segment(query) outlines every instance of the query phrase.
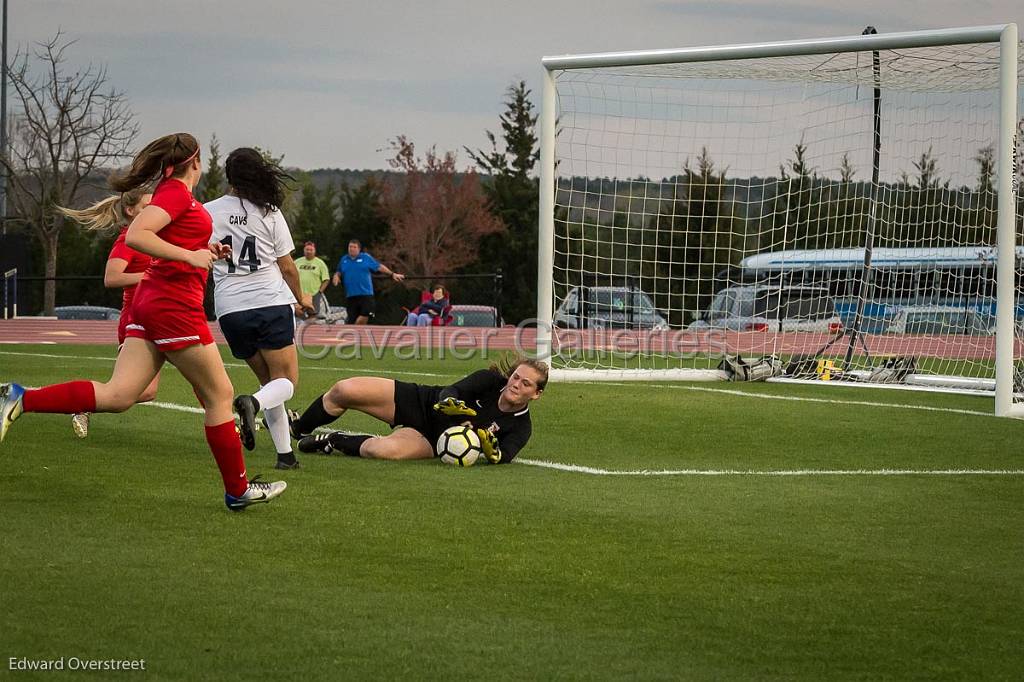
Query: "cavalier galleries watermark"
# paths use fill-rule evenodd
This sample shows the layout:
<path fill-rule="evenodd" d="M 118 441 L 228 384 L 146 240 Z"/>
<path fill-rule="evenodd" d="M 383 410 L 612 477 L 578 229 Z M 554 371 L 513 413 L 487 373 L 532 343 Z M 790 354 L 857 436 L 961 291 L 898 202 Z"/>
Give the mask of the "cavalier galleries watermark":
<path fill-rule="evenodd" d="M 339 327 L 313 324 L 299 324 L 295 337 L 298 354 L 305 359 L 320 360 L 332 355 L 339 360 L 383 359 L 388 354 L 399 360 L 425 359 L 430 360 L 486 358 L 491 351 L 512 352 L 525 357 L 548 360 L 551 355 L 570 360 L 602 353 L 610 353 L 623 360 L 654 355 L 668 356 L 683 359 L 702 357 L 725 357 L 728 347 L 725 331 L 716 329 L 688 330 L 622 329 L 555 329 L 535 319 L 527 319 L 515 327 L 491 328 L 441 327 L 377 327 L 344 325 Z M 538 332 L 546 332 L 551 341 L 550 353 L 538 348 Z"/>
<path fill-rule="evenodd" d="M 103 659 L 84 658 L 73 656 L 51 659 L 34 659 L 22 657 L 8 657 L 8 670 L 12 672 L 57 671 L 113 672 L 118 671 L 143 671 L 147 670 L 145 659 L 123 659 L 119 658 Z"/>

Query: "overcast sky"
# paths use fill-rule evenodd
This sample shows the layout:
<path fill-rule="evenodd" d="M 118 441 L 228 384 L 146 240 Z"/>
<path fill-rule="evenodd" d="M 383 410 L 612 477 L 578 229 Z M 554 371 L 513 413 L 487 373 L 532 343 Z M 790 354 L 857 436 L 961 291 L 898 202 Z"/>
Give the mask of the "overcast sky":
<path fill-rule="evenodd" d="M 485 146 L 484 130 L 497 130 L 504 91 L 513 81 L 527 80 L 539 108 L 541 56 L 571 53 L 666 48 L 858 34 L 869 23 L 884 32 L 1016 22 L 1024 30 L 1024 0 L 818 0 L 545 0 L 423 0 L 417 1 L 378 0 L 9 0 L 8 50 L 50 38 L 59 29 L 78 42 L 68 53 L 74 65 L 106 64 L 112 85 L 126 92 L 143 128 L 140 143 L 169 132 L 190 131 L 206 142 L 216 132 L 224 149 L 255 144 L 285 156 L 285 164 L 302 167 L 385 168 L 387 140 L 404 133 L 419 146 L 459 151 L 460 166 L 470 163 L 461 148 Z"/>

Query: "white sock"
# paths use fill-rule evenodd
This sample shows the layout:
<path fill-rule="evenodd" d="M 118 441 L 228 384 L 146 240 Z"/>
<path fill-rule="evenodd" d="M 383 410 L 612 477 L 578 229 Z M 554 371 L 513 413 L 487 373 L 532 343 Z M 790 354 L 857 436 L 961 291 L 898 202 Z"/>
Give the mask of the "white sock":
<path fill-rule="evenodd" d="M 270 381 L 259 389 L 253 396 L 258 402 L 261 408 L 265 411 L 276 406 L 282 405 L 293 396 L 294 390 L 293 384 L 287 378 L 279 378 Z"/>
<path fill-rule="evenodd" d="M 278 454 L 290 453 L 292 451 L 286 410 L 283 404 L 280 404 L 268 409 L 265 409 L 263 413 L 267 423 L 268 429 Z"/>

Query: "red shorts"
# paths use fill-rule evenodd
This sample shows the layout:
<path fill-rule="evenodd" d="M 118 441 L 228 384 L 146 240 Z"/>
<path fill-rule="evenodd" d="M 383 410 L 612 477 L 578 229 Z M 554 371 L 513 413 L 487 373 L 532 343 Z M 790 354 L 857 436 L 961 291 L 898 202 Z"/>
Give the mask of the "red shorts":
<path fill-rule="evenodd" d="M 118 349 L 120 349 L 124 342 L 126 337 L 126 326 L 131 323 L 130 307 L 124 307 L 121 312 L 117 329 Z"/>
<path fill-rule="evenodd" d="M 155 344 L 158 350 L 163 352 L 177 350 L 196 344 L 206 345 L 214 342 L 204 311 L 158 295 L 146 296 L 141 292 L 137 292 L 129 315 L 122 314 L 121 319 L 124 324 L 126 337 L 145 339 Z"/>

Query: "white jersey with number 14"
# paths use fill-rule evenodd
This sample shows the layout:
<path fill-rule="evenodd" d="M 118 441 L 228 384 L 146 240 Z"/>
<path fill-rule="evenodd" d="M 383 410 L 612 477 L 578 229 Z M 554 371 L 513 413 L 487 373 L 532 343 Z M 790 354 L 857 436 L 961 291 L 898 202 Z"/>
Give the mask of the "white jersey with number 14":
<path fill-rule="evenodd" d="M 290 305 L 296 302 L 281 273 L 276 259 L 294 252 L 294 244 L 285 218 L 278 209 L 264 215 L 264 211 L 248 201 L 235 196 L 227 195 L 203 205 L 213 218 L 213 240 L 230 245 L 232 252 L 230 259 L 216 261 L 213 268 L 215 308 L 218 317 L 234 312 L 280 305 Z"/>

